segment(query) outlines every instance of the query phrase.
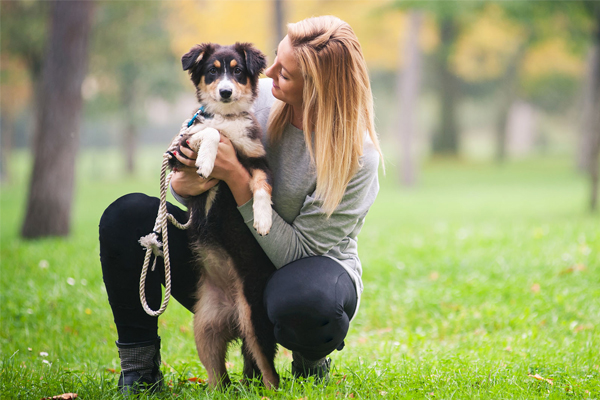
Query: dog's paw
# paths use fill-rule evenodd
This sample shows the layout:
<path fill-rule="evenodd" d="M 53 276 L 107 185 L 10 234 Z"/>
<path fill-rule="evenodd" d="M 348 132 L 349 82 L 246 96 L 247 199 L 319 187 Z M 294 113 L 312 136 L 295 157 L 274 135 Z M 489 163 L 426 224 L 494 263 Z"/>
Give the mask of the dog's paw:
<path fill-rule="evenodd" d="M 268 220 L 264 219 L 256 219 L 256 217 L 255 217 L 253 226 L 254 228 L 260 236 L 265 236 L 269 234 L 271 226 L 272 226 L 272 221 L 270 216 Z"/>
<path fill-rule="evenodd" d="M 270 200 L 270 196 L 264 191 L 259 190 L 254 196 L 253 210 L 254 218 L 254 222 L 253 226 L 256 231 L 262 236 L 267 235 L 270 231 L 272 224 L 272 209 Z"/>
<path fill-rule="evenodd" d="M 202 159 L 198 158 L 196 161 L 197 171 L 198 175 L 205 179 L 209 179 L 208 178 L 212 173 L 214 166 L 214 158 L 213 160 L 209 159 Z"/>

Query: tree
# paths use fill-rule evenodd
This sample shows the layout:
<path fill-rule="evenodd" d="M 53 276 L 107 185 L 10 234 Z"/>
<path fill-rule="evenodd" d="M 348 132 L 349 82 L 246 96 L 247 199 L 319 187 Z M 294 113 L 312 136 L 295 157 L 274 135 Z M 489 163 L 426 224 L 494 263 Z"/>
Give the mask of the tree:
<path fill-rule="evenodd" d="M 34 139 L 34 166 L 30 182 L 27 209 L 22 229 L 22 235 L 27 238 L 68 235 L 70 231 L 71 204 L 73 199 L 75 163 L 79 142 L 79 133 L 82 104 L 81 86 L 85 76 L 87 65 L 88 42 L 94 5 L 93 1 L 57 1 L 52 4 L 51 21 L 47 51 L 43 62 L 39 93 L 40 99 Z"/>
<path fill-rule="evenodd" d="M 582 144 L 581 148 L 584 150 L 582 156 L 582 164 L 589 175 L 590 179 L 590 209 L 595 212 L 598 207 L 599 175 L 600 139 L 600 35 L 600 4 L 597 3 L 593 4 L 586 4 L 587 8 L 593 19 L 594 23 L 594 27 L 592 43 L 592 54 L 596 54 L 591 59 L 590 65 L 589 82 L 591 88 L 590 101 L 592 112 L 583 115 L 585 119 L 584 123 L 585 129 L 582 136 Z"/>
<path fill-rule="evenodd" d="M 417 131 L 417 107 L 420 89 L 422 56 L 418 41 L 422 24 L 423 16 L 422 12 L 410 12 L 409 19 L 408 36 L 403 51 L 404 69 L 398 73 L 396 89 L 399 106 L 398 119 L 397 123 L 400 140 L 401 166 L 400 174 L 402 183 L 406 186 L 413 186 L 416 182 L 416 164 L 414 152 L 414 145 L 416 141 Z"/>
<path fill-rule="evenodd" d="M 596 210 L 598 206 L 600 142 L 600 63 L 597 56 L 600 46 L 600 3 L 581 0 L 574 0 L 566 2 L 503 2 L 503 7 L 512 18 L 526 23 L 535 17 L 547 26 L 534 33 L 537 38 L 552 35 L 556 30 L 556 23 L 557 17 L 571 21 L 564 31 L 577 46 L 583 43 L 591 44 L 591 47 L 586 85 L 586 93 L 582 116 L 583 121 L 582 125 L 583 129 L 580 148 L 578 164 L 583 167 L 590 180 L 590 193 L 589 206 L 592 211 Z"/>
<path fill-rule="evenodd" d="M 125 161 L 125 171 L 130 174 L 134 172 L 140 126 L 145 125 L 144 101 L 153 96 L 170 97 L 181 87 L 179 78 L 184 75 L 180 68 L 179 56 L 174 56 L 170 49 L 170 37 L 163 25 L 162 19 L 164 11 L 161 2 L 113 2 L 102 2 L 102 7 L 98 9 L 93 37 L 90 74 L 100 81 L 112 83 L 99 88 L 98 98 L 91 102 L 94 114 L 103 114 L 116 113 L 120 119 L 123 156 Z"/>
<path fill-rule="evenodd" d="M 14 122 L 17 116 L 32 98 L 34 103 L 32 115 L 38 116 L 39 86 L 47 27 L 48 13 L 49 9 L 47 1 L 1 1 L 0 6 L 0 48 L 2 76 L 2 95 L 0 99 L 1 143 L 1 176 L 3 181 L 10 180 L 9 159 L 12 149 L 14 129 Z"/>
<path fill-rule="evenodd" d="M 397 0 L 394 4 L 395 8 L 409 10 L 421 10 L 434 17 L 438 25 L 440 42 L 434 55 L 436 73 L 440 102 L 440 115 L 438 126 L 433 134 L 431 148 L 433 154 L 458 156 L 460 145 L 460 131 L 458 117 L 458 108 L 460 101 L 460 90 L 461 80 L 452 69 L 451 58 L 458 38 L 461 32 L 462 20 L 470 15 L 483 9 L 484 3 L 468 2 L 430 2 Z"/>

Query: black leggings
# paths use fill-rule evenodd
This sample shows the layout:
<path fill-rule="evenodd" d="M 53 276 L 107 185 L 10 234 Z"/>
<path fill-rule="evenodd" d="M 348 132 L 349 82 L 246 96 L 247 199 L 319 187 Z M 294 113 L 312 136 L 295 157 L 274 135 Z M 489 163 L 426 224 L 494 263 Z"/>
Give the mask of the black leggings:
<path fill-rule="evenodd" d="M 274 325 L 276 340 L 283 346 L 293 351 L 298 351 L 307 359 L 320 359 L 336 349 L 341 349 L 349 327 L 349 320 L 355 312 L 357 297 L 353 282 L 343 267 L 329 257 L 315 256 L 295 261 L 276 271 L 269 280 L 264 295 L 264 301 L 270 319 Z M 100 254 L 103 276 L 119 337 L 120 343 L 133 343 L 155 339 L 158 332 L 157 317 L 150 317 L 142 308 L 139 297 L 139 281 L 145 253 L 138 240 L 152 231 L 158 210 L 159 200 L 139 193 L 133 193 L 119 198 L 106 209 L 100 221 Z M 171 267 L 171 295 L 189 310 L 193 310 L 199 273 L 189 246 L 187 233 L 169 224 L 168 230 Z M 154 273 L 149 269 L 146 282 L 146 296 L 149 306 L 156 311 L 160 307 L 162 294 L 161 287 L 164 283 L 164 261 L 159 257 Z M 169 203 L 167 209 L 180 222 L 186 221 L 187 213 Z"/>

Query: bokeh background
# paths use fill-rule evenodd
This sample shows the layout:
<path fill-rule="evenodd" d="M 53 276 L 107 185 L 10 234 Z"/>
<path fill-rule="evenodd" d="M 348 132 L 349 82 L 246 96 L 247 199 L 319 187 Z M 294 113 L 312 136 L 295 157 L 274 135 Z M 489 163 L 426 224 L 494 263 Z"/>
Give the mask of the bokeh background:
<path fill-rule="evenodd" d="M 533 398 L 600 398 L 600 334 L 600 217 L 596 210 L 600 144 L 600 1 L 462 1 L 322 0 L 72 1 L 0 0 L 0 114 L 1 130 L 0 243 L 0 397 L 31 399 L 77 391 L 81 398 L 113 399 L 120 366 L 114 342 L 118 337 L 106 295 L 99 262 L 98 223 L 104 209 L 119 196 L 136 191 L 158 196 L 162 154 L 182 124 L 197 108 L 193 87 L 179 58 L 196 43 L 252 41 L 273 60 L 276 45 L 285 34 L 285 24 L 315 15 L 333 14 L 349 22 L 359 38 L 368 63 L 375 101 L 376 124 L 385 157 L 385 172 L 380 168 L 380 191 L 358 239 L 365 290 L 342 352 L 333 353 L 336 383 L 325 388 L 297 385 L 291 379 L 279 393 L 235 386 L 233 398 L 382 398 Z M 174 300 L 159 321 L 164 371 L 171 386 L 162 398 L 212 398 L 204 385 L 190 385 L 207 377 L 195 353 L 190 313 Z M 292 353 L 282 348 L 275 363 L 284 377 L 288 371 Z M 229 353 L 229 371 L 238 378 L 243 364 L 237 350 Z"/>
<path fill-rule="evenodd" d="M 108 148 L 120 153 L 110 164 L 93 170 L 85 179 L 103 179 L 115 174 L 132 175 L 141 172 L 145 148 L 165 145 L 195 106 L 194 90 L 186 74 L 180 68 L 180 58 L 193 44 L 210 41 L 227 44 L 242 40 L 255 43 L 272 61 L 277 44 L 285 33 L 285 24 L 315 15 L 334 14 L 350 23 L 360 40 L 369 66 L 376 103 L 377 129 L 384 145 L 389 180 L 398 185 L 419 186 L 422 166 L 439 158 L 501 165 L 511 160 L 549 158 L 569 159 L 568 166 L 590 177 L 590 203 L 593 183 L 597 178 L 598 137 L 599 59 L 598 53 L 600 14 L 598 2 L 576 1 L 459 1 L 424 2 L 380 0 L 145 1 L 87 1 L 85 24 L 71 35 L 83 38 L 79 55 L 70 55 L 79 62 L 79 73 L 70 73 L 82 96 L 64 110 L 73 119 L 69 135 L 59 135 L 39 120 L 59 111 L 43 112 L 62 100 L 54 93 L 44 95 L 43 72 L 55 46 L 63 49 L 70 40 L 52 34 L 53 26 L 68 24 L 69 13 L 53 11 L 55 2 L 28 0 L 2 1 L 1 62 L 2 182 L 7 183 L 37 160 L 41 171 L 52 169 L 52 161 L 43 160 L 44 145 L 35 153 L 33 143 L 44 143 L 42 136 L 58 147 L 54 157 L 73 161 L 60 174 L 68 174 L 83 156 L 101 162 Z M 67 192 L 57 202 L 65 202 L 74 189 L 62 180 L 46 190 Z M 40 233 L 23 228 L 25 236 L 53 234 L 52 229 Z M 41 186 L 32 173 L 31 188 Z M 27 213 L 35 213 L 36 204 L 29 204 Z M 55 233 L 65 234 L 70 230 L 63 228 Z M 71 214 L 68 210 L 50 214 Z"/>

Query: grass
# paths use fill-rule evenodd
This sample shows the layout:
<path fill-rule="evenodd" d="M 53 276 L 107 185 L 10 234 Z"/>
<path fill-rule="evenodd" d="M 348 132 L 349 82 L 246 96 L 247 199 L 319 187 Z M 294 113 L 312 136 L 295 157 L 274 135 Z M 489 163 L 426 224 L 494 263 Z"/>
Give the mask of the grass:
<path fill-rule="evenodd" d="M 289 379 L 290 352 L 281 348 L 275 364 L 284 380 L 279 391 L 270 391 L 258 384 L 234 385 L 224 392 L 210 392 L 204 384 L 191 384 L 189 377 L 207 378 L 195 352 L 190 314 L 173 300 L 159 323 L 163 346 L 163 371 L 172 385 L 156 398 L 316 399 L 321 398 L 600 398 L 600 218 L 585 212 L 587 189 L 585 179 L 573 171 L 568 159 L 537 159 L 510 163 L 504 166 L 440 161 L 425 165 L 417 189 L 397 188 L 393 168 L 390 164 L 377 201 L 368 217 L 359 241 L 364 270 L 365 293 L 342 352 L 333 353 L 333 378 L 327 386 Z M 98 151 L 86 153 L 80 164 L 71 238 L 24 241 L 18 237 L 26 191 L 26 171 L 17 171 L 12 183 L 1 187 L 0 399 L 35 399 L 74 391 L 83 399 L 116 399 L 119 359 L 114 343 L 116 332 L 104 290 L 98 257 L 97 224 L 103 209 L 118 196 L 136 190 L 156 195 L 160 150 L 146 150 L 140 170 L 147 172 L 134 178 L 120 177 L 116 153 Z M 234 380 L 241 377 L 242 361 L 237 348 L 230 350 L 229 368 Z M 112 165 L 111 169 L 97 169 L 97 165 Z"/>

